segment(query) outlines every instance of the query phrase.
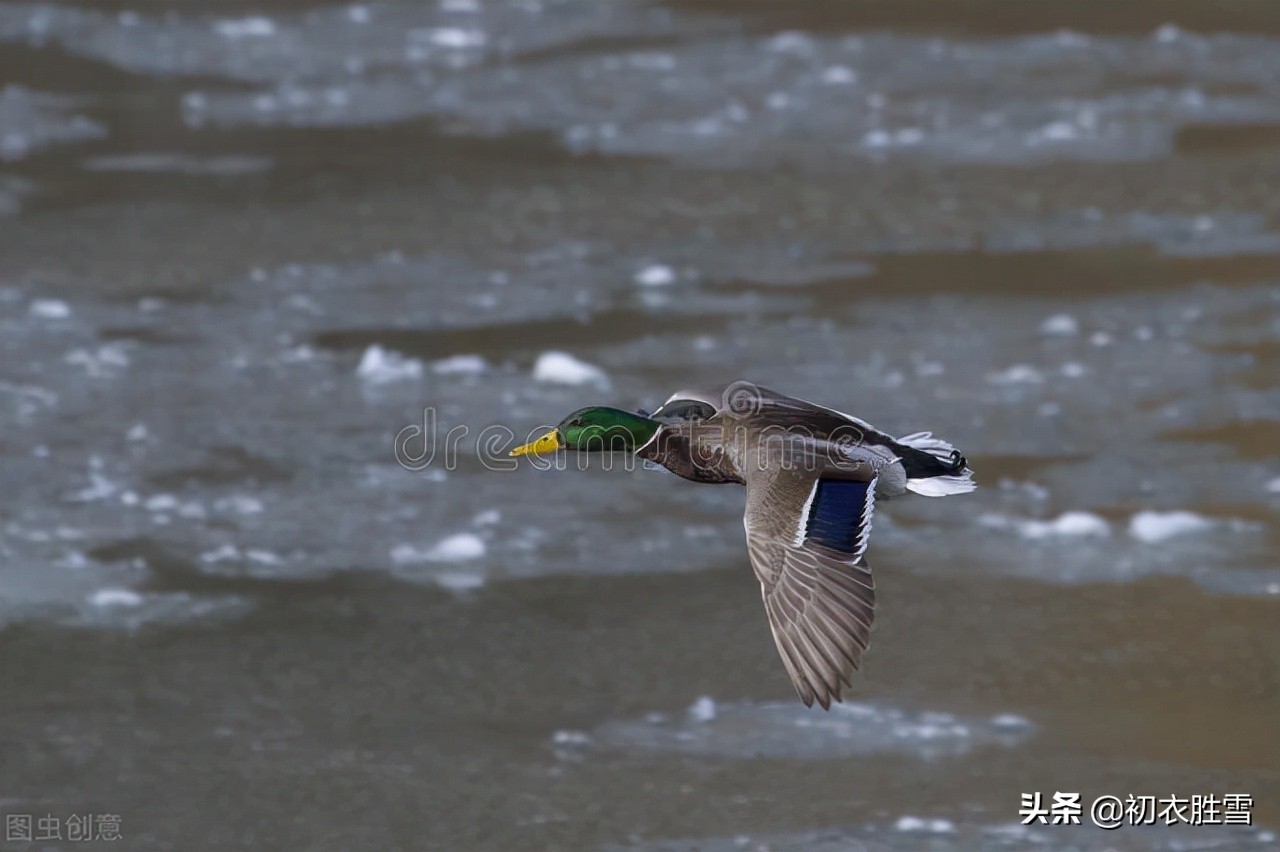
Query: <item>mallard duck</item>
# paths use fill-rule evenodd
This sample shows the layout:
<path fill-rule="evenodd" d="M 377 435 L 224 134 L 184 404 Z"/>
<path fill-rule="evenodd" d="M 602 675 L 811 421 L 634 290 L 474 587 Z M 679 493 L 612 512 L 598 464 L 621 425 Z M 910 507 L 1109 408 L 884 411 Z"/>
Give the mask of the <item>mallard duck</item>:
<path fill-rule="evenodd" d="M 875 500 L 912 492 L 932 497 L 967 493 L 976 487 L 963 454 L 926 431 L 897 439 L 856 417 L 746 382 L 736 382 L 719 391 L 678 391 L 650 415 L 601 406 L 578 409 L 545 435 L 510 452 L 514 456 L 561 451 L 627 451 L 695 482 L 745 484 L 747 491 L 744 523 L 750 562 L 760 585 L 773 639 L 799 697 L 808 706 L 841 701 L 868 645 L 875 606 L 875 585 L 865 557 Z"/>

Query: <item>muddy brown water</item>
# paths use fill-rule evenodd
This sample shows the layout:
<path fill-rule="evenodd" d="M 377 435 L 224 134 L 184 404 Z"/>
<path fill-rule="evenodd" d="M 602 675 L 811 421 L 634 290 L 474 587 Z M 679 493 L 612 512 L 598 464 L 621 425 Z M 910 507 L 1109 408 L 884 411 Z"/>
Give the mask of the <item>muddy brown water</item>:
<path fill-rule="evenodd" d="M 1043 4 L 1009 13 L 1002 4 L 612 5 L 607 13 L 561 4 L 298 6 L 0 4 L 0 137 L 0 225 L 0 814 L 119 813 L 127 849 L 1267 848 L 1280 824 L 1280 393 L 1280 172 L 1275 140 L 1280 18 L 1263 4 Z M 880 505 L 869 556 L 881 591 L 874 640 L 845 711 L 779 716 L 795 700 L 771 642 L 741 538 L 741 492 L 698 487 L 655 472 L 488 470 L 474 439 L 482 427 L 503 423 L 519 434 L 590 402 L 651 407 L 677 386 L 742 377 L 848 410 L 896 433 L 933 429 L 965 449 L 983 487 L 965 498 L 909 498 Z M 1021 793 L 1253 795 L 1255 828 L 1016 833 Z M 392 437 L 427 408 L 468 431 L 457 466 L 410 472 L 395 464 Z M 563 349 L 605 377 L 575 385 L 534 380 L 539 356 Z M 883 726 L 885 741 L 861 741 L 859 717 Z"/>

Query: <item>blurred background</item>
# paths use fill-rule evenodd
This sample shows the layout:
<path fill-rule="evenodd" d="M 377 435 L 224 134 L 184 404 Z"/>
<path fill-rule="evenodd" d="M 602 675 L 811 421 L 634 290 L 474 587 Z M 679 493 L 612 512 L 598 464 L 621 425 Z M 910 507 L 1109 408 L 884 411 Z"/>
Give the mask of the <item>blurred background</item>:
<path fill-rule="evenodd" d="M 1264 2 L 645 3 L 641 2 L 4 2 L 0 15 L 0 813 L 54 816 L 117 814 L 125 847 L 144 849 L 1231 849 L 1275 846 L 1280 807 L 1280 6 Z M 744 378 L 853 413 L 897 435 L 929 428 L 966 451 L 982 487 L 970 497 L 883 503 L 869 553 L 881 591 L 876 636 L 848 705 L 823 714 L 796 701 L 771 641 L 741 535 L 742 491 L 689 485 L 662 471 L 489 471 L 476 454 L 476 435 L 497 423 L 523 435 L 587 403 L 652 407 L 680 386 Z M 1119 829 L 1018 824 L 1021 794 L 1254 796 L 1254 826 Z M 456 463 L 403 469 L 392 442 L 429 409 L 440 431 L 465 426 Z"/>

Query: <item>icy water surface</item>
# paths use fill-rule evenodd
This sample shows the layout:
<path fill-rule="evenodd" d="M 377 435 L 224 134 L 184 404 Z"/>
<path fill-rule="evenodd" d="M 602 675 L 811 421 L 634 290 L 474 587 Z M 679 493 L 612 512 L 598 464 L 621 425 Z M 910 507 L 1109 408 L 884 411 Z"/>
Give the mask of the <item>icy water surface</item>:
<path fill-rule="evenodd" d="M 1014 15 L 1001 6 L 578 3 L 445 1 L 437 4 L 0 3 L 0 813 L 120 813 L 130 848 L 1265 849 L 1280 818 L 1280 163 L 1280 14 L 1194 3 L 1140 4 L 1110 17 L 1051 2 Z M 965 449 L 982 488 L 963 499 L 908 498 L 880 505 L 869 555 L 881 592 L 875 639 L 848 705 L 825 714 L 796 703 L 774 650 L 744 552 L 741 490 L 697 487 L 659 471 L 492 469 L 487 426 L 527 433 L 591 402 L 650 408 L 678 387 L 740 377 L 849 411 L 899 435 L 929 428 Z M 1254 795 L 1255 827 L 1107 831 L 1016 824 L 1021 792 Z M 419 471 L 396 462 L 395 436 L 412 425 L 435 430 L 437 454 Z"/>

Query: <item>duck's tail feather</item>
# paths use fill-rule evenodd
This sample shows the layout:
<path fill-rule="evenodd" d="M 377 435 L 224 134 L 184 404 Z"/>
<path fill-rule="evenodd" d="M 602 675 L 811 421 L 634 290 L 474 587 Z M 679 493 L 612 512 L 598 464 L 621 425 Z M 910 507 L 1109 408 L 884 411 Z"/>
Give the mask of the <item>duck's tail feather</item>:
<path fill-rule="evenodd" d="M 899 443 L 928 457 L 928 463 L 906 464 L 908 476 L 906 487 L 912 492 L 927 496 L 945 496 L 971 492 L 977 487 L 965 458 L 953 445 L 925 431 L 897 439 Z M 917 456 L 921 463 L 926 460 Z"/>
<path fill-rule="evenodd" d="M 905 486 L 908 490 L 921 495 L 934 497 L 968 493 L 976 489 L 977 485 L 972 479 L 972 472 L 966 469 L 962 474 L 956 475 L 940 476 L 918 479 L 908 479 Z"/>

